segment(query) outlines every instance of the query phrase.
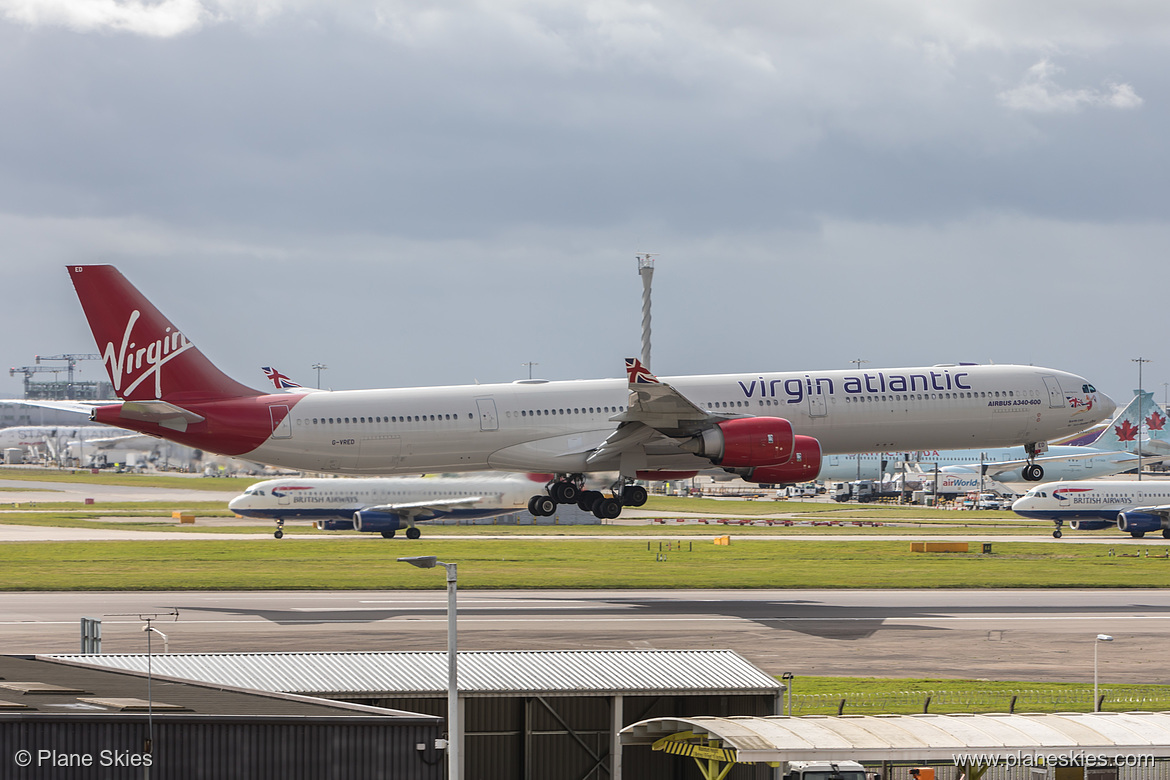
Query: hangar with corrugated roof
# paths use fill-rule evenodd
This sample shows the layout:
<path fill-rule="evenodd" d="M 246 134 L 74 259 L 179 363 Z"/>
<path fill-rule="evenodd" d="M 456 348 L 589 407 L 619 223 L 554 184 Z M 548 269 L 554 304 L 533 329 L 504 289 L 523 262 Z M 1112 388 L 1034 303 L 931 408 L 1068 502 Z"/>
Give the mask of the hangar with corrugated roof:
<path fill-rule="evenodd" d="M 603 651 L 459 651 L 458 655 L 459 698 L 464 740 L 463 760 L 478 780 L 514 780 L 518 778 L 575 778 L 595 780 L 674 778 L 674 770 L 648 752 L 627 761 L 620 747 L 619 733 L 624 726 L 649 718 L 703 714 L 727 716 L 769 715 L 780 711 L 781 683 L 732 651 L 607 650 Z M 151 660 L 154 677 L 305 695 L 446 717 L 447 654 L 440 652 L 183 654 L 155 655 Z M 147 655 L 43 655 L 56 661 L 145 673 Z"/>

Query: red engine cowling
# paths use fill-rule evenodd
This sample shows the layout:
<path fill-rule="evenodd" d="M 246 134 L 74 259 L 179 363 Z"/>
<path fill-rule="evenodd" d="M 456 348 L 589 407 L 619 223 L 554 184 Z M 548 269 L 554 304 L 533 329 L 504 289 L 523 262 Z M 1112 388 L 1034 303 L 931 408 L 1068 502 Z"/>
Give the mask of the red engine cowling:
<path fill-rule="evenodd" d="M 785 484 L 805 482 L 816 479 L 821 468 L 822 460 L 821 449 L 818 441 L 812 437 L 801 435 L 795 435 L 795 453 L 788 462 L 780 465 L 753 468 L 744 479 L 759 484 Z"/>
<path fill-rule="evenodd" d="M 794 450 L 794 436 L 791 424 L 788 420 L 768 417 L 757 417 L 725 421 L 705 430 L 682 447 L 710 460 L 715 464 L 727 468 L 734 468 L 779 465 L 788 462 Z"/>

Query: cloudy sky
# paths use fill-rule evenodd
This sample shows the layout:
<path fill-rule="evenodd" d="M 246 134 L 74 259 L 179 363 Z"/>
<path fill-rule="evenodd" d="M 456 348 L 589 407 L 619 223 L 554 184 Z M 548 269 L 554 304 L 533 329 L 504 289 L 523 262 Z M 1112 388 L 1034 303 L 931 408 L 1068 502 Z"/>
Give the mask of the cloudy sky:
<path fill-rule="evenodd" d="M 216 362 L 237 378 L 260 387 L 262 363 L 313 384 L 312 363 L 325 362 L 324 385 L 339 388 L 506 381 L 534 374 L 554 379 L 620 375 L 622 357 L 639 353 L 641 288 L 634 255 L 655 251 L 653 367 L 660 374 L 847 368 L 858 357 L 877 367 L 964 361 L 1034 363 L 1079 372 L 1120 400 L 1137 384 L 1136 356 L 1149 357 L 1144 383 L 1162 400 L 1170 372 L 1165 288 L 1170 244 L 1170 5 L 1155 2 L 856 0 L 817 3 L 491 0 L 0 0 L 0 317 L 0 360 L 21 367 L 40 355 L 95 349 L 63 267 L 83 263 L 115 263 Z M 19 395 L 20 379 L 4 376 L 0 396 Z"/>

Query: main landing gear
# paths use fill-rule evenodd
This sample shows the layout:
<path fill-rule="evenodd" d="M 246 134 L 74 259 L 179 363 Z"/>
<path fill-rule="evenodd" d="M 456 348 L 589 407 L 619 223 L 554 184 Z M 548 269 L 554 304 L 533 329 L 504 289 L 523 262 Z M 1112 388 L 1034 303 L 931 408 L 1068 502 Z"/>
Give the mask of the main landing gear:
<path fill-rule="evenodd" d="M 1037 482 L 1043 479 L 1044 473 L 1044 468 L 1034 462 L 1037 455 L 1047 451 L 1047 443 L 1042 442 L 1040 443 L 1031 443 L 1025 444 L 1025 450 L 1027 454 L 1028 463 L 1022 468 L 1022 476 L 1025 481 Z"/>
<path fill-rule="evenodd" d="M 638 507 L 645 504 L 648 496 L 646 489 L 623 478 L 612 486 L 608 498 L 602 491 L 584 490 L 584 476 L 580 474 L 561 475 L 547 486 L 546 494 L 533 496 L 528 503 L 528 510 L 535 517 L 550 516 L 554 514 L 558 505 L 575 503 L 582 511 L 590 512 L 600 519 L 614 519 L 619 517 L 624 506 Z"/>
<path fill-rule="evenodd" d="M 1053 537 L 1058 539 L 1062 537 L 1063 534 L 1061 528 L 1063 524 L 1063 520 L 1054 520 L 1055 528 L 1052 534 Z"/>
<path fill-rule="evenodd" d="M 405 531 L 406 537 L 411 540 L 415 540 L 421 537 L 421 530 L 414 526 L 410 526 Z M 384 530 L 380 532 L 382 537 L 387 539 L 394 538 L 396 534 L 396 530 Z"/>

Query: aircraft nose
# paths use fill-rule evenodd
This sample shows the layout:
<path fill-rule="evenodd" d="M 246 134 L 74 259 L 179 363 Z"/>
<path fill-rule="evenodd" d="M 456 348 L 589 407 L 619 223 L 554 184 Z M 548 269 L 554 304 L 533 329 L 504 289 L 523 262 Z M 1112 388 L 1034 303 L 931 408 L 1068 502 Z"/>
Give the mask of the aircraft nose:
<path fill-rule="evenodd" d="M 233 511 L 245 508 L 246 501 L 246 497 L 241 495 L 234 498 L 229 501 L 228 508 Z"/>

